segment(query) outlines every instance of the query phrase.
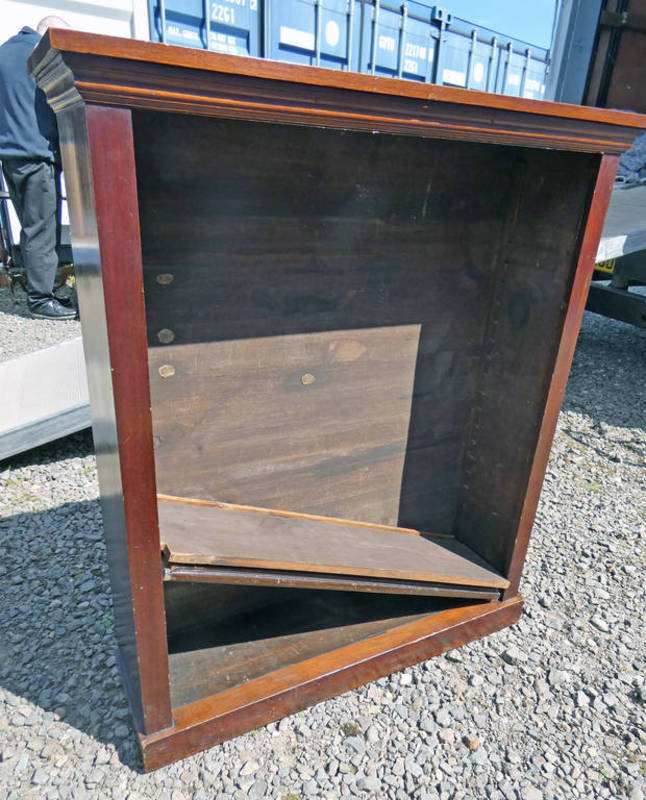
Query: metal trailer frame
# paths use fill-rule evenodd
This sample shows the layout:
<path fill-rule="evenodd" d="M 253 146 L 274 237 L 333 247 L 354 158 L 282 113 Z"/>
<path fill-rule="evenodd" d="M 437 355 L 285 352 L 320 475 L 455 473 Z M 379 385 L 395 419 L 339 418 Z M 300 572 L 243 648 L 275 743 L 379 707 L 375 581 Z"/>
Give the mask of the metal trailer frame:
<path fill-rule="evenodd" d="M 646 295 L 629 291 L 633 287 L 646 286 L 646 250 L 641 250 L 611 260 L 610 269 L 604 268 L 608 261 L 597 265 L 590 288 L 586 309 L 642 328 L 646 328 Z M 602 282 L 607 280 L 609 276 L 611 281 L 607 284 Z"/>

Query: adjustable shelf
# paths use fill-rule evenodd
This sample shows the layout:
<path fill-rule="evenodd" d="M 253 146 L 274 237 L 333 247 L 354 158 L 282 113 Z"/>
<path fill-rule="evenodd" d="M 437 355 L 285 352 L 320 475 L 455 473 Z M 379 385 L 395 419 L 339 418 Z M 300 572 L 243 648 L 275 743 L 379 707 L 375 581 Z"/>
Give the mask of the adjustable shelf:
<path fill-rule="evenodd" d="M 264 574 L 267 583 L 271 572 L 285 575 L 296 585 L 296 572 L 306 582 L 309 575 L 317 575 L 316 580 L 337 579 L 339 588 L 350 588 L 347 578 L 355 578 L 354 584 L 360 588 L 361 581 L 376 578 L 381 583 L 369 582 L 372 591 L 381 586 L 386 592 L 390 583 L 397 585 L 401 594 L 410 586 L 411 593 L 417 593 L 427 584 L 431 594 L 442 594 L 443 585 L 450 596 L 460 596 L 460 588 L 486 588 L 499 591 L 464 595 L 495 599 L 510 584 L 466 546 L 449 536 L 434 537 L 414 530 L 263 509 L 182 498 L 160 497 L 158 505 L 160 537 L 165 559 L 171 567 L 167 577 L 173 579 L 175 565 L 184 565 L 184 576 L 192 575 L 188 567 L 229 567 L 246 569 L 237 573 L 240 584 L 248 574 L 250 582 L 259 583 Z M 209 580 L 209 569 L 193 570 L 194 580 Z M 227 570 L 213 570 L 212 580 L 227 581 Z"/>
<path fill-rule="evenodd" d="M 163 573 L 165 581 L 260 586 L 287 587 L 309 589 L 325 589 L 331 591 L 350 591 L 383 594 L 420 595 L 442 597 L 467 598 L 477 600 L 500 599 L 500 591 L 496 590 L 422 581 L 401 581 L 389 579 L 354 577 L 322 573 L 258 569 L 202 567 L 198 566 L 167 566 Z"/>
<path fill-rule="evenodd" d="M 518 620 L 522 604 L 517 588 L 619 155 L 646 126 L 640 115 L 533 101 L 50 29 L 30 58 L 34 74 L 57 115 L 64 165 L 119 656 L 146 769 L 158 767 L 388 673 L 493 632 Z"/>

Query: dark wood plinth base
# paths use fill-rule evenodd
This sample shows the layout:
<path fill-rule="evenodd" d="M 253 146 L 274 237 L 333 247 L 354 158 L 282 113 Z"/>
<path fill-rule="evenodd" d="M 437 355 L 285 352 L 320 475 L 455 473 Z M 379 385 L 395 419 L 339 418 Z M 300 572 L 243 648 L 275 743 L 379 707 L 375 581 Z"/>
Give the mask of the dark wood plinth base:
<path fill-rule="evenodd" d="M 214 745 L 363 684 L 489 634 L 515 623 L 519 618 L 522 607 L 522 597 L 518 596 L 505 602 L 481 603 L 445 610 L 370 638 L 285 668 L 196 702 L 174 709 L 173 714 L 174 727 L 149 735 L 139 735 L 145 770 L 150 771 Z"/>

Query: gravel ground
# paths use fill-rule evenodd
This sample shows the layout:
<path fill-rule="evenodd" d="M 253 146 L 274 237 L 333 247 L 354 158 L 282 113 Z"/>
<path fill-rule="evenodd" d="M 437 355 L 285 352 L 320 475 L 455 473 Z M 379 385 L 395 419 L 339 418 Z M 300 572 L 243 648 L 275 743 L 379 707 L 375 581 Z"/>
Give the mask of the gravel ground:
<path fill-rule="evenodd" d="M 527 603 L 522 621 L 513 628 L 347 694 L 151 774 L 142 775 L 136 742 L 113 656 L 112 611 L 104 559 L 94 459 L 90 434 L 78 434 L 3 463 L 0 485 L 3 519 L 0 525 L 0 798 L 150 798 L 170 800 L 220 798 L 327 798 L 366 797 L 437 799 L 535 800 L 557 798 L 643 798 L 646 790 L 644 538 L 646 442 L 644 392 L 646 381 L 646 332 L 586 313 L 521 587 Z"/>
<path fill-rule="evenodd" d="M 51 321 L 34 319 L 28 311 L 25 293 L 17 286 L 14 297 L 5 289 L 0 289 L 0 329 L 2 336 L 0 343 L 0 361 L 7 360 L 57 343 L 81 335 L 80 321 Z M 57 294 L 62 297 L 72 295 L 73 291 L 64 286 Z"/>

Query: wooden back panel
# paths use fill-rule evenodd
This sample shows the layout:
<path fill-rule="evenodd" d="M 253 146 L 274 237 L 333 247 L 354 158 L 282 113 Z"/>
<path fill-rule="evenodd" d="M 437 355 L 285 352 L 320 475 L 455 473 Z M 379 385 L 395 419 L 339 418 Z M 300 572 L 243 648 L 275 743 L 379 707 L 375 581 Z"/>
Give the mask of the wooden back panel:
<path fill-rule="evenodd" d="M 285 126 L 136 113 L 135 120 L 158 492 L 321 514 L 395 525 L 403 519 L 417 527 L 448 532 L 453 524 L 465 425 L 471 406 L 496 252 L 511 183 L 510 149 L 450 143 Z M 160 345 L 159 332 L 171 330 L 173 343 Z M 159 368 L 172 365 L 175 375 L 162 379 Z M 171 284 L 159 276 L 173 274 Z"/>
<path fill-rule="evenodd" d="M 137 154 L 154 434 L 158 492 L 448 532 L 453 530 L 476 389 L 486 349 L 492 302 L 510 243 L 504 238 L 514 223 L 523 170 L 517 151 L 508 147 L 435 141 L 258 123 L 135 112 L 134 125 Z M 564 181 L 582 156 L 552 153 L 551 180 L 560 170 Z M 533 276 L 523 298 L 543 292 Z M 549 252 L 558 257 L 564 242 L 559 238 Z M 530 161 L 542 153 L 522 150 Z M 562 221 L 572 231 L 571 216 Z M 515 279 L 524 282 L 522 266 Z"/>

